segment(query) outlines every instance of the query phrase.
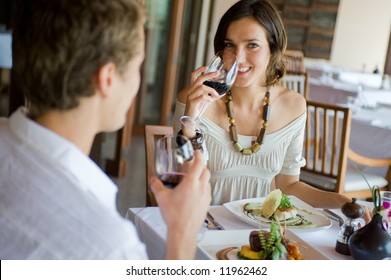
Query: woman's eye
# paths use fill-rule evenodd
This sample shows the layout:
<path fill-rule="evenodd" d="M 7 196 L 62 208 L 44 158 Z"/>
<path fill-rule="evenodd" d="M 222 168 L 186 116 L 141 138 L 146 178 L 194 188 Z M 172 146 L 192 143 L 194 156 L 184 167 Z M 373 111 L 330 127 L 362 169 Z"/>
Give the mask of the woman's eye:
<path fill-rule="evenodd" d="M 225 46 L 226 48 L 230 48 L 234 47 L 234 44 L 233 44 L 229 42 L 225 42 Z"/>
<path fill-rule="evenodd" d="M 258 45 L 254 43 L 249 43 L 248 46 L 248 48 L 253 49 L 258 47 Z"/>

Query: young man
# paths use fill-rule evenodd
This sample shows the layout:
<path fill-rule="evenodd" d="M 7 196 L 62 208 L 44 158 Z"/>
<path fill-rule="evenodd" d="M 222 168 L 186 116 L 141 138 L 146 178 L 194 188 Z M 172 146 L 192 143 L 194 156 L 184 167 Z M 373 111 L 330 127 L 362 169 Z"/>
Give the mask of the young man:
<path fill-rule="evenodd" d="M 134 226 L 119 215 L 115 207 L 116 186 L 88 157 L 96 133 L 115 131 L 124 125 L 127 112 L 138 90 L 140 82 L 139 69 L 144 57 L 144 11 L 134 0 L 97 1 L 83 0 L 37 0 L 24 2 L 18 7 L 13 29 L 13 74 L 19 90 L 23 93 L 30 104 L 29 108 L 20 108 L 8 118 L 0 118 L 0 259 L 147 259 L 145 247 L 140 241 Z M 168 189 L 156 178 L 152 178 L 150 183 L 168 228 L 166 259 L 190 259 L 194 257 L 196 248 L 196 236 L 204 218 L 211 200 L 209 180 L 210 174 L 197 152 L 188 176 L 174 189 Z"/>

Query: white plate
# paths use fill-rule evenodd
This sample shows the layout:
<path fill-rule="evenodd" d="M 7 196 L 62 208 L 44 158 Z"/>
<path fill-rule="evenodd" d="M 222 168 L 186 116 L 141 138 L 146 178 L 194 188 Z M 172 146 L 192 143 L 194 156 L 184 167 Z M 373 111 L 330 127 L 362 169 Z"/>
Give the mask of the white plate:
<path fill-rule="evenodd" d="M 331 220 L 319 211 L 307 204 L 301 200 L 294 196 L 288 196 L 292 204 L 297 208 L 298 216 L 311 223 L 311 225 L 307 226 L 286 226 L 291 230 L 300 230 L 311 231 L 323 229 L 330 228 L 332 224 Z M 252 216 L 247 214 L 244 210 L 244 205 L 247 203 L 259 203 L 261 206 L 265 198 L 266 197 L 260 198 L 254 198 L 235 201 L 229 202 L 224 204 L 224 207 L 240 219 L 249 224 L 256 227 L 264 226 L 268 228 L 270 227 L 271 220 L 265 218 L 261 216 Z"/>
<path fill-rule="evenodd" d="M 249 244 L 249 235 L 252 230 L 222 230 L 218 231 L 206 231 L 203 239 L 198 242 L 198 247 L 200 251 L 204 254 L 206 258 L 216 260 L 217 258 L 216 254 L 221 250 L 231 247 L 235 247 L 227 254 L 228 258 L 233 260 L 238 259 L 236 254 L 239 248 L 243 245 Z M 286 230 L 285 237 L 289 240 L 298 244 L 300 252 L 306 260 L 323 260 L 330 259 L 304 241 L 292 232 Z"/>

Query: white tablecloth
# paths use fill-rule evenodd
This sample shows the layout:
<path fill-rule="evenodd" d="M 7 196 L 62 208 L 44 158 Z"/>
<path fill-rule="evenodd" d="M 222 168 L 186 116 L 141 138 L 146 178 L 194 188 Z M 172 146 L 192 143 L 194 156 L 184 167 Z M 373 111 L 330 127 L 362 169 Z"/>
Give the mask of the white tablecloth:
<path fill-rule="evenodd" d="M 366 124 L 370 126 L 373 126 L 377 128 L 383 128 L 391 130 L 391 107 L 379 107 L 375 108 L 359 108 L 353 110 L 352 119 L 352 128 L 357 129 L 355 127 L 360 128 L 358 125 Z"/>
<path fill-rule="evenodd" d="M 163 259 L 165 252 L 166 228 L 158 207 L 148 207 L 144 208 L 129 208 L 125 217 L 130 220 L 135 224 L 141 240 L 146 244 L 147 249 L 150 259 Z M 323 229 L 316 231 L 294 231 L 299 237 L 329 258 L 336 260 L 347 260 L 352 259 L 351 256 L 342 255 L 334 250 L 339 230 L 339 226 L 338 222 L 332 220 L 332 226 L 327 229 Z M 211 206 L 210 212 L 218 222 L 224 226 L 225 230 L 253 229 L 254 228 L 236 217 L 223 206 Z M 196 259 L 205 259 L 207 258 L 198 248 L 197 252 Z M 343 216 L 343 215 L 339 209 L 334 209 L 333 211 Z M 371 203 L 360 201 L 361 204 L 372 206 Z"/>
<path fill-rule="evenodd" d="M 311 76 L 309 80 L 309 90 L 308 99 L 329 104 L 347 104 L 349 97 L 357 98 L 359 102 L 366 106 L 373 107 L 379 104 L 380 105 L 384 104 L 390 106 L 391 104 L 391 89 L 383 89 L 363 86 L 357 83 L 351 83 L 335 79 L 329 80 L 325 80 L 321 77 L 313 77 Z"/>

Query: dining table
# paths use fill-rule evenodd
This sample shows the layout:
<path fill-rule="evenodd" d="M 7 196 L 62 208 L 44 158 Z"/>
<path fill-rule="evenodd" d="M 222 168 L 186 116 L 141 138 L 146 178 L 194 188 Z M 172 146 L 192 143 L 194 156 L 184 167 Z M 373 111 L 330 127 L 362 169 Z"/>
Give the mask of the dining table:
<path fill-rule="evenodd" d="M 134 223 L 141 241 L 145 243 L 147 250 L 150 259 L 155 260 L 164 259 L 165 252 L 167 228 L 160 213 L 159 207 L 139 207 L 127 209 L 126 218 Z M 325 212 L 321 209 L 316 209 L 330 219 L 331 225 L 314 230 L 297 229 L 291 232 L 300 239 L 304 241 L 313 250 L 320 253 L 325 259 L 338 260 L 352 260 L 352 256 L 341 254 L 335 250 L 336 243 L 340 229 L 340 222 L 336 219 Z M 195 259 L 201 260 L 214 259 L 200 247 L 206 232 L 213 231 L 216 236 L 226 234 L 229 230 L 234 234 L 243 230 L 255 230 L 260 228 L 248 223 L 230 211 L 223 205 L 215 205 L 209 207 L 209 212 L 213 217 L 224 229 L 217 231 L 209 228 L 204 224 L 200 230 L 197 246 L 197 250 Z M 340 209 L 328 209 L 338 215 L 343 219 L 347 219 Z M 373 203 L 359 199 L 358 203 L 368 207 L 373 208 Z"/>
<path fill-rule="evenodd" d="M 349 100 L 355 99 L 363 106 L 371 107 L 373 108 L 379 105 L 391 106 L 391 88 L 382 88 L 366 87 L 360 84 L 356 84 L 336 79 L 325 81 L 324 78 L 318 78 L 310 76 L 309 79 L 309 86 L 308 99 L 329 104 L 345 104 L 349 103 Z"/>

